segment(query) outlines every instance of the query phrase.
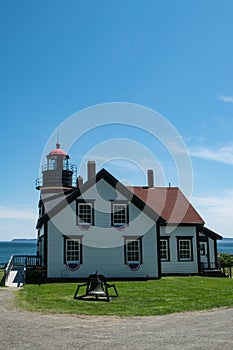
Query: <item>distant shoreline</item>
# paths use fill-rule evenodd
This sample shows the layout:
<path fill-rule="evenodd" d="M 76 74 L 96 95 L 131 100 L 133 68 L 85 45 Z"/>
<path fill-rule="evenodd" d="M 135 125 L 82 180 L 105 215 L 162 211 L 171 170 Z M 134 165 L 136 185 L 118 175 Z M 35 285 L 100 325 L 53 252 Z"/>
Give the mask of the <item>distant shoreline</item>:
<path fill-rule="evenodd" d="M 35 242 L 38 240 L 36 239 L 12 239 L 11 242 Z"/>

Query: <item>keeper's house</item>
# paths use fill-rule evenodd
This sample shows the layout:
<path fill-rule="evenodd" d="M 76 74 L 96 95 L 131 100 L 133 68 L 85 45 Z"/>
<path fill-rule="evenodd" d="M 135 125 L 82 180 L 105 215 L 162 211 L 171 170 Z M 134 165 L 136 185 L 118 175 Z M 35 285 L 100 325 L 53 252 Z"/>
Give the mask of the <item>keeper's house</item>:
<path fill-rule="evenodd" d="M 37 184 L 37 189 L 40 190 L 39 215 L 37 224 L 38 234 L 38 252 L 46 269 L 46 275 L 47 279 L 84 278 L 97 271 L 108 278 L 121 279 L 132 279 L 159 278 L 163 275 L 174 274 L 198 274 L 204 269 L 216 268 L 217 260 L 216 240 L 223 238 L 204 226 L 204 221 L 177 187 L 153 187 L 153 170 L 148 170 L 148 187 L 126 187 L 107 171 L 103 169 L 96 173 L 95 161 L 88 161 L 88 178 L 86 182 L 79 176 L 76 180 L 75 167 L 69 164 L 69 157 L 57 143 L 57 148 L 51 151 L 47 157 L 47 164 L 43 167 L 41 180 Z M 75 184 L 72 182 L 75 176 Z"/>

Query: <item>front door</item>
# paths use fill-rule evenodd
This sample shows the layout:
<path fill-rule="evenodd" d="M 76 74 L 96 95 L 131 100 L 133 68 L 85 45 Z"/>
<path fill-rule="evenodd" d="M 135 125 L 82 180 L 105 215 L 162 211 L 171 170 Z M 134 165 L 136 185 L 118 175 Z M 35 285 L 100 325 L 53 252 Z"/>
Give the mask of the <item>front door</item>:
<path fill-rule="evenodd" d="M 209 264 L 208 247 L 207 242 L 200 242 L 200 257 L 201 265 L 202 269 L 207 269 L 209 268 Z"/>

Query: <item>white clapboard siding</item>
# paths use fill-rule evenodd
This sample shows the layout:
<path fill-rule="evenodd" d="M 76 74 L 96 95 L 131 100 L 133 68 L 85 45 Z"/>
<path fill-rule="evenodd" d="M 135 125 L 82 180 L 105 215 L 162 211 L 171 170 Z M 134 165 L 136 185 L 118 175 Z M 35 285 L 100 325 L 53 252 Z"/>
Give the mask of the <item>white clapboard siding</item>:
<path fill-rule="evenodd" d="M 161 227 L 160 235 L 165 237 L 169 237 L 170 253 L 170 261 L 161 261 L 161 274 L 191 274 L 198 273 L 198 264 L 197 249 L 196 234 L 196 230 L 195 226 L 178 226 L 173 228 L 169 227 L 170 232 L 166 232 L 166 227 Z M 177 237 L 182 237 L 180 236 L 188 237 L 192 237 L 193 257 L 193 261 L 178 261 L 177 241 Z"/>
<path fill-rule="evenodd" d="M 63 234 L 57 230 L 56 226 L 51 226 L 49 231 L 54 233 L 50 234 L 48 238 L 48 278 L 57 278 L 66 276 L 69 277 L 86 277 L 91 273 L 97 271 L 106 275 L 106 277 L 158 277 L 157 252 L 156 238 L 155 231 L 155 227 L 151 227 L 149 231 L 143 235 L 142 242 L 142 255 L 143 263 L 138 271 L 131 271 L 124 261 L 124 240 L 123 233 L 120 231 L 121 238 L 119 245 L 112 247 L 107 247 L 106 242 L 104 247 L 96 247 L 92 240 L 92 246 L 85 244 L 85 235 L 83 235 L 83 263 L 76 272 L 70 272 L 66 267 L 64 263 L 64 241 Z M 109 234 L 114 233 L 110 229 Z M 68 236 L 72 238 L 72 234 Z"/>
<path fill-rule="evenodd" d="M 85 192 L 81 198 L 95 200 L 94 204 L 95 210 L 95 226 L 85 230 L 76 225 L 76 203 L 75 201 L 65 208 L 50 220 L 48 224 L 48 278 L 62 278 L 66 277 L 79 278 L 87 277 L 88 275 L 97 271 L 103 274 L 107 277 L 126 278 L 130 277 L 134 278 L 139 277 L 158 277 L 157 237 L 155 222 L 131 203 L 129 205 L 129 214 L 130 224 L 123 230 L 118 230 L 111 226 L 111 200 L 122 200 L 126 199 L 106 182 L 102 180 L 95 186 Z M 64 263 L 64 235 L 69 237 L 82 236 L 83 248 L 83 263 L 77 271 L 73 272 L 69 271 Z M 132 271 L 124 261 L 124 236 L 143 236 L 142 241 L 142 253 L 143 263 L 138 271 Z"/>

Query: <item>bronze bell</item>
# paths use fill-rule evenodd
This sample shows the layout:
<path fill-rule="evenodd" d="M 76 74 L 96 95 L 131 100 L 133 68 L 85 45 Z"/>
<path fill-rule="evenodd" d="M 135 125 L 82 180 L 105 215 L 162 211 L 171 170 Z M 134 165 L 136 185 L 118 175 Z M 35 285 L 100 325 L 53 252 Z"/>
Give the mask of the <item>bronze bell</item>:
<path fill-rule="evenodd" d="M 90 287 L 88 293 L 86 294 L 94 296 L 98 298 L 99 297 L 106 297 L 106 294 L 103 288 L 103 286 L 101 278 L 100 278 L 97 274 L 93 276 L 95 277 L 91 277 L 90 283 Z"/>
<path fill-rule="evenodd" d="M 113 288 L 115 292 L 115 295 L 111 297 L 118 297 L 118 293 L 116 288 L 114 284 L 110 284 L 106 282 L 106 277 L 105 279 L 104 275 L 98 274 L 98 272 L 95 272 L 97 273 L 88 276 L 87 283 L 81 284 L 78 285 L 76 291 L 74 295 L 74 299 L 85 299 L 86 297 L 93 296 L 98 300 L 99 297 L 104 297 L 108 302 L 111 300 L 109 294 L 108 290 L 109 288 Z M 78 296 L 79 289 L 83 287 L 86 287 L 86 292 L 84 295 Z"/>

